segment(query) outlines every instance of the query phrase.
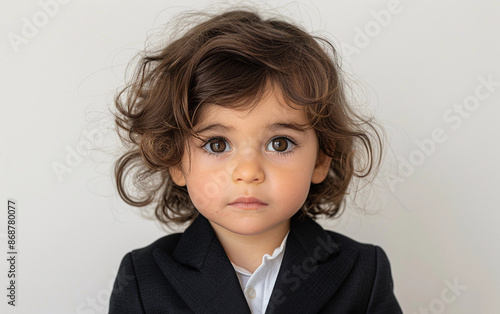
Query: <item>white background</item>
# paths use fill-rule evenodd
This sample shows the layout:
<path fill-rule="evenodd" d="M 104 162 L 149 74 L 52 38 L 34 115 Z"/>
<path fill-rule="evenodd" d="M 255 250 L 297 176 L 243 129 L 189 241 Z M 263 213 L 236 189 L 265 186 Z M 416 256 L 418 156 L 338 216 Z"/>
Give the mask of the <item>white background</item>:
<path fill-rule="evenodd" d="M 386 129 L 388 141 L 384 167 L 369 189 L 372 193 L 363 212 L 349 206 L 340 220 L 321 222 L 326 226 L 363 242 L 375 243 L 383 247 L 391 261 L 396 293 L 405 313 L 418 313 L 426 308 L 431 313 L 498 313 L 500 289 L 499 167 L 500 101 L 500 1 L 447 0 L 439 1 L 420 1 L 402 0 L 392 8 L 387 1 L 304 1 L 268 1 L 269 5 L 300 23 L 308 30 L 332 38 L 336 47 L 343 47 L 343 66 L 358 83 L 358 100 L 369 107 Z M 0 242 L 0 313 L 105 313 L 111 285 L 122 256 L 132 249 L 147 245 L 166 233 L 156 223 L 145 219 L 119 199 L 113 185 L 112 165 L 118 143 L 108 111 L 118 87 L 123 84 L 126 64 L 172 17 L 187 9 L 203 9 L 213 2 L 199 0 L 167 1 L 67 1 L 48 15 L 38 1 L 5 1 L 1 2 L 1 67 Z M 7 306 L 6 290 L 7 284 L 7 201 L 10 197 L 17 201 L 18 253 L 17 307 Z M 441 132 L 440 143 L 430 144 L 433 132 Z M 481 78 L 498 83 L 482 88 Z M 454 292 L 448 288 L 451 282 L 461 287 Z M 464 108 L 461 116 L 455 111 L 458 105 Z M 378 12 L 391 9 L 390 16 Z M 25 26 L 36 21 L 35 29 Z"/>

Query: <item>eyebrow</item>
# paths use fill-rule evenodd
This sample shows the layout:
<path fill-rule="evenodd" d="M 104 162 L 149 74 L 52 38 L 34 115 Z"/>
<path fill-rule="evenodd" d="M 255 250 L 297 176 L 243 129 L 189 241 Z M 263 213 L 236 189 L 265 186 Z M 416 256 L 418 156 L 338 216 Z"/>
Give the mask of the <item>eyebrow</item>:
<path fill-rule="evenodd" d="M 303 125 L 298 123 L 288 122 L 286 123 L 274 123 L 267 128 L 274 131 L 285 129 L 291 129 L 296 131 L 303 132 L 308 128 Z"/>
<path fill-rule="evenodd" d="M 195 130 L 196 133 L 200 133 L 212 130 L 219 131 L 227 131 L 235 128 L 228 126 L 227 126 L 217 123 L 216 124 L 212 124 L 207 126 L 202 127 L 201 129 Z"/>
<path fill-rule="evenodd" d="M 308 128 L 303 125 L 298 123 L 290 122 L 278 122 L 270 125 L 266 127 L 268 129 L 272 131 L 277 131 L 285 129 L 289 129 L 294 130 L 300 132 L 304 132 Z M 208 131 L 222 131 L 226 132 L 237 128 L 231 126 L 227 126 L 219 123 L 214 123 L 216 124 L 212 124 L 205 126 L 203 126 L 199 129 L 194 132 L 198 133 L 202 133 Z"/>

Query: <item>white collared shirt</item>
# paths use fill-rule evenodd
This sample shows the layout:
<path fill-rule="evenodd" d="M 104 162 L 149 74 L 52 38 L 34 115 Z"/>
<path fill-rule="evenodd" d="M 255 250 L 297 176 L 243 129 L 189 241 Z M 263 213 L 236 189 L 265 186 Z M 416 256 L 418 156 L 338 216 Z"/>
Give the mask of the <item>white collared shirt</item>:
<path fill-rule="evenodd" d="M 279 247 L 275 249 L 272 255 L 266 254 L 263 256 L 261 265 L 257 268 L 253 274 L 249 271 L 232 263 L 237 275 L 244 294 L 251 311 L 254 314 L 264 314 L 268 304 L 276 281 L 283 257 L 288 232 Z"/>

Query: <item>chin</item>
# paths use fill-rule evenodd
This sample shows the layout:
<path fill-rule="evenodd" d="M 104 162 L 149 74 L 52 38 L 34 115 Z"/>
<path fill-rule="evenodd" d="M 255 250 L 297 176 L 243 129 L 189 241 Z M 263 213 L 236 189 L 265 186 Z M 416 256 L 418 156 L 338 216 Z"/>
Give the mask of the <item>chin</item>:
<path fill-rule="evenodd" d="M 243 226 L 234 226 L 234 225 L 229 228 L 224 228 L 234 233 L 241 235 L 256 235 L 264 232 L 268 230 L 269 228 L 253 226 L 247 226 L 249 225 Z"/>
<path fill-rule="evenodd" d="M 222 226 L 226 229 L 234 233 L 241 235 L 255 235 L 262 234 L 273 229 L 277 227 L 281 224 L 280 223 L 269 225 L 271 224 L 254 223 L 249 222 L 251 223 L 240 222 L 242 223 L 233 224 L 227 227 Z"/>

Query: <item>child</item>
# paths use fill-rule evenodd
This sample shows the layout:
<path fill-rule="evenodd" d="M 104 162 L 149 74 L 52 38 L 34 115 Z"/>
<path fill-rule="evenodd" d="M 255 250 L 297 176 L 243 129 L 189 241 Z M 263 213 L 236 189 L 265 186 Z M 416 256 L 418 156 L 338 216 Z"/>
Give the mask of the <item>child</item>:
<path fill-rule="evenodd" d="M 349 183 L 353 176 L 367 176 L 374 164 L 374 144 L 380 144 L 379 135 L 368 121 L 361 119 L 348 106 L 333 47 L 325 40 L 314 37 L 297 27 L 277 19 L 265 20 L 252 11 L 232 10 L 215 16 L 195 26 L 160 51 L 144 57 L 134 80 L 117 98 L 117 126 L 123 131 L 131 149 L 116 163 L 117 186 L 122 198 L 133 206 L 156 205 L 156 217 L 163 223 L 192 222 L 184 233 L 165 236 L 147 247 L 129 252 L 122 261 L 110 300 L 110 313 L 402 313 L 394 295 L 389 261 L 381 248 L 357 242 L 339 234 L 325 230 L 312 219 L 322 215 L 333 217 L 340 211 Z M 142 194 L 134 196 L 128 191 L 126 182 L 131 176 Z M 364 169 L 356 170 L 356 161 L 363 148 L 368 158 Z M 370 139 L 366 127 L 373 131 L 377 140 Z"/>

